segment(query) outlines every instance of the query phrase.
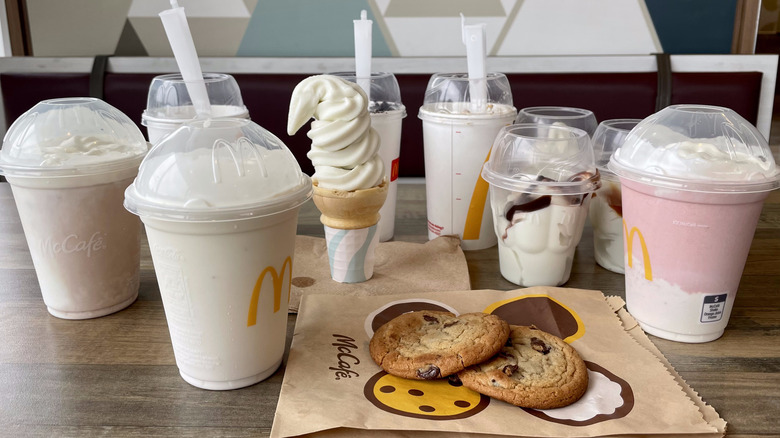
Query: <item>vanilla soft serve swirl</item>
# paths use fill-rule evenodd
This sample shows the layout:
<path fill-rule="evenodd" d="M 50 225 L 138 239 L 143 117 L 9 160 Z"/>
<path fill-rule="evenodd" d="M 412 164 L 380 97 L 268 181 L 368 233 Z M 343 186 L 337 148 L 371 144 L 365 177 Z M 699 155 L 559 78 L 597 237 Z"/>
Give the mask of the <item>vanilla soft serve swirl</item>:
<path fill-rule="evenodd" d="M 366 189 L 380 185 L 385 177 L 384 165 L 378 153 L 380 142 L 379 136 L 370 125 L 370 116 L 367 108 L 369 99 L 358 85 L 334 76 L 326 75 L 319 75 L 306 78 L 297 85 L 292 94 L 288 118 L 287 133 L 293 136 L 311 117 L 315 118 L 307 135 L 312 141 L 311 149 L 307 155 L 315 169 L 313 179 L 319 187 L 347 191 Z"/>

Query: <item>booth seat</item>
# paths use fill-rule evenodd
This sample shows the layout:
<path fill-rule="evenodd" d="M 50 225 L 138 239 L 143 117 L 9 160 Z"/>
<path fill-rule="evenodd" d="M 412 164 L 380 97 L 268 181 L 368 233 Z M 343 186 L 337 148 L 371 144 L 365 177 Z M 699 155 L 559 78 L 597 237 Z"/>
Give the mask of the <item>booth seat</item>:
<path fill-rule="evenodd" d="M 507 73 L 513 93 L 514 105 L 518 108 L 549 105 L 578 107 L 592 110 L 599 121 L 616 118 L 644 118 L 668 104 L 709 104 L 732 108 L 753 124 L 757 124 L 763 73 L 758 71 L 711 72 L 580 72 L 552 73 Z M 129 116 L 146 133 L 140 123 L 150 82 L 157 73 L 127 73 L 101 72 L 99 79 L 89 73 L 27 72 L 6 72 L 0 74 L 0 84 L 6 127 L 10 125 L 18 116 L 41 100 L 53 98 L 92 95 L 103 99 Z M 243 73 L 233 73 L 241 89 L 244 102 L 249 111 L 251 119 L 276 135 L 292 150 L 305 173 L 311 174 L 313 170 L 306 154 L 310 146 L 305 127 L 296 135 L 291 137 L 285 132 L 290 97 L 294 86 L 309 74 L 294 73 Z M 403 122 L 399 177 L 424 177 L 422 123 L 418 115 L 430 73 L 396 73 L 408 115 Z"/>

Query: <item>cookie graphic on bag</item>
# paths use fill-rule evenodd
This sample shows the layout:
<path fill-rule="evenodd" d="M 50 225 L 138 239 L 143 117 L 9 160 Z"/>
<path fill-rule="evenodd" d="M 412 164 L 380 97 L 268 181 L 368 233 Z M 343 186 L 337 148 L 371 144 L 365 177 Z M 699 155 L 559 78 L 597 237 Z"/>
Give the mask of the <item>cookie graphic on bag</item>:
<path fill-rule="evenodd" d="M 394 376 L 382 371 L 371 378 L 364 387 L 364 396 L 378 408 L 391 413 L 407 417 L 440 420 L 450 420 L 466 418 L 474 415 L 485 409 L 489 404 L 490 398 L 473 391 L 463 386 L 457 379 L 417 380 L 406 379 Z"/>

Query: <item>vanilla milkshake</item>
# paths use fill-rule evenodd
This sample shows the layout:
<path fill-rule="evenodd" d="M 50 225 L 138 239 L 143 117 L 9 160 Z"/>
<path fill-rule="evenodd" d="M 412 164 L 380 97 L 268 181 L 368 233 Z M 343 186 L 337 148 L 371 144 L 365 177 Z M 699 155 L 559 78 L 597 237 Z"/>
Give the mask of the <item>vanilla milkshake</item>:
<path fill-rule="evenodd" d="M 281 363 L 285 344 L 287 315 L 298 212 L 301 204 L 311 197 L 311 181 L 301 171 L 293 155 L 278 138 L 249 120 L 228 118 L 191 121 L 168 136 L 150 152 L 141 166 L 138 176 L 125 195 L 126 208 L 141 217 L 146 229 L 178 368 L 183 379 L 198 388 L 220 390 L 240 388 L 259 382 L 274 373 Z"/>
<path fill-rule="evenodd" d="M 425 164 L 428 238 L 433 239 L 442 235 L 458 235 L 463 250 L 474 250 L 488 248 L 495 245 L 497 241 L 493 228 L 493 218 L 488 201 L 488 184 L 479 173 L 488 158 L 496 136 L 501 128 L 511 124 L 517 112 L 512 105 L 511 91 L 506 77 L 499 73 L 490 73 L 486 79 L 487 89 L 487 102 L 484 107 L 474 107 L 469 92 L 469 78 L 464 74 L 436 74 L 430 79 L 423 106 L 419 109 L 419 117 L 423 122 L 424 160 Z"/>
<path fill-rule="evenodd" d="M 752 125 L 731 109 L 700 105 L 674 105 L 654 114 L 637 125 L 612 157 L 608 167 L 621 179 L 625 242 L 626 296 L 627 308 L 646 332 L 668 339 L 685 342 L 706 342 L 719 338 L 726 328 L 763 203 L 769 192 L 780 185 L 780 175 L 765 139 Z"/>
<path fill-rule="evenodd" d="M 0 152 L 0 167 L 10 183 L 38 278 L 44 302 L 50 314 L 65 319 L 83 319 L 107 315 L 129 306 L 137 297 L 139 285 L 140 255 L 140 221 L 122 208 L 123 191 L 131 183 L 148 148 L 142 134 L 129 118 L 103 101 L 90 98 L 66 98 L 42 101 L 20 117 L 9 129 Z"/>

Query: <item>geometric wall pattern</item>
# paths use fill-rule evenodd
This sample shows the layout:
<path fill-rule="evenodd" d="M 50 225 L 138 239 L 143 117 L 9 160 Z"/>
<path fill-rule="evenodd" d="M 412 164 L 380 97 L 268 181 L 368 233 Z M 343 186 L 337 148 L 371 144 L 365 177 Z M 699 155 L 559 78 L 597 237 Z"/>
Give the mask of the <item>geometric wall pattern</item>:
<path fill-rule="evenodd" d="M 666 20 L 688 13 L 684 9 L 703 10 L 720 17 L 717 26 L 708 26 L 708 22 L 689 23 L 684 34 L 690 44 L 691 35 L 704 36 L 702 42 L 695 41 L 685 49 L 693 53 L 729 53 L 733 25 L 735 0 L 347 0 L 178 0 L 186 12 L 199 56 L 308 57 L 352 57 L 354 53 L 352 21 L 365 9 L 373 23 L 373 53 L 374 57 L 465 56 L 465 48 L 461 41 L 461 12 L 469 24 L 486 23 L 487 52 L 490 56 L 647 54 L 661 52 L 675 42 L 658 33 Z M 100 54 L 123 56 L 172 56 L 158 13 L 170 7 L 169 0 L 27 0 L 34 56 L 92 56 Z M 729 45 L 712 46 L 713 36 L 726 39 Z M 664 8 L 647 8 L 662 3 Z"/>

